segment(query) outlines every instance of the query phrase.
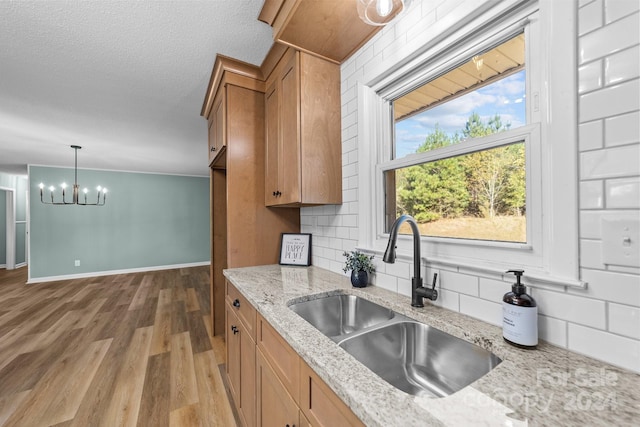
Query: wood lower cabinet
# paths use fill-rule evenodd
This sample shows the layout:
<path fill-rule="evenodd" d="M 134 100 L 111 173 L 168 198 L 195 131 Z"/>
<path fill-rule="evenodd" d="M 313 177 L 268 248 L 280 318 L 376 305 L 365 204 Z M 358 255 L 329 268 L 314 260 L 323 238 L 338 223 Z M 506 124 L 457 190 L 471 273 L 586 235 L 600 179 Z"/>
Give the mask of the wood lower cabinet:
<path fill-rule="evenodd" d="M 299 405 L 302 411 L 312 426 L 317 427 L 343 427 L 365 426 L 353 413 L 346 404 L 344 404 L 326 384 L 306 363 L 302 362 L 300 366 L 300 387 L 301 393 Z"/>
<path fill-rule="evenodd" d="M 342 200 L 342 177 L 340 87 L 340 70 L 338 65 L 289 47 L 268 77 L 265 95 L 266 146 L 265 167 L 265 205 L 270 206 L 306 206 L 326 204 L 340 204 Z"/>
<path fill-rule="evenodd" d="M 227 302 L 225 306 L 226 322 L 226 337 L 227 357 L 226 370 L 229 386 L 233 400 L 236 406 L 241 423 L 246 427 L 254 426 L 256 421 L 256 365 L 255 324 L 255 309 L 249 305 L 243 307 L 232 304 L 238 300 L 234 294 L 238 290 L 227 284 Z M 247 328 L 247 319 L 250 323 L 253 318 L 253 327 Z"/>
<path fill-rule="evenodd" d="M 300 425 L 300 410 L 296 402 L 279 379 L 261 351 L 257 350 L 256 366 L 257 406 L 257 426 L 262 427 L 283 427 L 287 425 L 291 427 Z"/>
<path fill-rule="evenodd" d="M 277 427 L 324 427 L 351 427 L 364 425 L 329 387 L 300 357 L 284 339 L 249 303 L 232 284 L 227 281 L 226 308 L 227 375 L 232 397 L 241 419 L 242 426 Z"/>

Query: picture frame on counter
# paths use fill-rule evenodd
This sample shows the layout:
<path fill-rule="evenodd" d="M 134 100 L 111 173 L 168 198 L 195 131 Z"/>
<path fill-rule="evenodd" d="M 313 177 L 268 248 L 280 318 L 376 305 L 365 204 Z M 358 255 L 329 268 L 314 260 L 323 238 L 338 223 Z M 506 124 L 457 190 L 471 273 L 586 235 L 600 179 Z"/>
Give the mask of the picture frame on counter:
<path fill-rule="evenodd" d="M 280 265 L 301 266 L 311 266 L 311 251 L 312 235 L 309 233 L 281 233 L 280 252 Z"/>

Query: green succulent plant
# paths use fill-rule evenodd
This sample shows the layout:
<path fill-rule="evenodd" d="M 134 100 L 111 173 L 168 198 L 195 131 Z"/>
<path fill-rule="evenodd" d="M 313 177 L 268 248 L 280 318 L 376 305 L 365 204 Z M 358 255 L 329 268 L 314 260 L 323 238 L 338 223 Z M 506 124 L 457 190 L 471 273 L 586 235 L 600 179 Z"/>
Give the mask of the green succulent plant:
<path fill-rule="evenodd" d="M 349 252 L 345 251 L 343 254 L 346 258 L 345 266 L 343 267 L 343 271 L 346 272 L 351 270 L 360 271 L 364 271 L 368 273 L 372 273 L 375 271 L 375 267 L 372 262 L 374 255 L 367 255 L 361 252 L 357 251 L 353 251 Z"/>

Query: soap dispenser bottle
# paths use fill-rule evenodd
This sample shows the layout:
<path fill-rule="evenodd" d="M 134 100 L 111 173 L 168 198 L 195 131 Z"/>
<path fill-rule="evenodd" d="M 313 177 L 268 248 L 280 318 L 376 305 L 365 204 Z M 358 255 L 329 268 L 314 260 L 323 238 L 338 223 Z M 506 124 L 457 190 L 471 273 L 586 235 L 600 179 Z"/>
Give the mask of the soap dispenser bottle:
<path fill-rule="evenodd" d="M 512 291 L 505 294 L 503 298 L 503 337 L 506 342 L 521 348 L 531 349 L 536 347 L 538 343 L 537 314 L 537 305 L 535 300 L 531 296 L 526 293 L 526 288 L 521 282 L 521 277 L 525 270 L 512 269 L 506 273 L 514 273 L 516 277 L 516 283 L 513 284 Z"/>

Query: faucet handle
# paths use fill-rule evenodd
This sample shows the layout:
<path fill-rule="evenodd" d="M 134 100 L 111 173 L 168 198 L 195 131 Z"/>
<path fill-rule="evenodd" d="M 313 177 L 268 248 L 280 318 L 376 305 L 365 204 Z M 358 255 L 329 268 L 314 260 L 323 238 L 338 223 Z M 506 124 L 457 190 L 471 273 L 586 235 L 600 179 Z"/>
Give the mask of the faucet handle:
<path fill-rule="evenodd" d="M 438 296 L 438 291 L 434 288 L 436 288 L 438 273 L 434 273 L 432 283 L 432 288 L 426 292 L 426 296 L 429 300 L 433 301 L 437 300 Z"/>

